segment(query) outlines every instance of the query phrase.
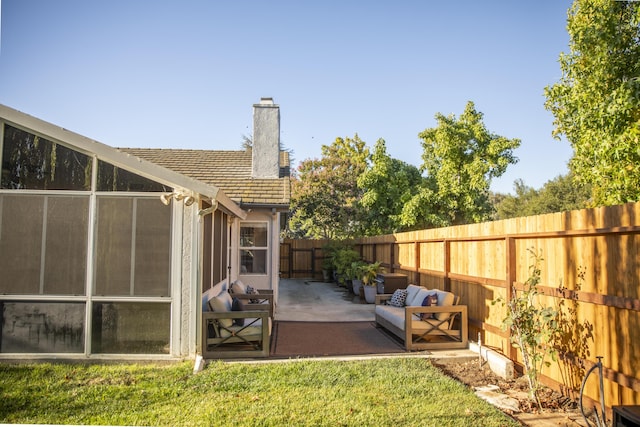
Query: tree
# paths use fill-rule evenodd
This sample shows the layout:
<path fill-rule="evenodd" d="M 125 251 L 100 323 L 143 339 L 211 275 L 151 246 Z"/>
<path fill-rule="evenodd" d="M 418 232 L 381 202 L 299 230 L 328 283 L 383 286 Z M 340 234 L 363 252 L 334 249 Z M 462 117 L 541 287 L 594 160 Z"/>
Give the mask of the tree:
<path fill-rule="evenodd" d="M 473 102 L 468 102 L 462 115 L 458 119 L 453 115 L 446 117 L 440 113 L 436 115 L 437 127 L 427 129 L 418 135 L 423 141 L 422 172 L 426 174 L 426 178 L 414 197 L 405 205 L 400 219 L 404 226 L 417 228 L 441 226 L 479 222 L 489 219 L 492 211 L 489 199 L 489 189 L 492 178 L 502 176 L 508 165 L 518 162 L 512 151 L 520 145 L 520 139 L 510 139 L 490 133 L 482 122 L 483 115 L 475 109 Z"/>
<path fill-rule="evenodd" d="M 526 185 L 522 179 L 519 179 L 514 182 L 515 195 L 505 195 L 496 202 L 495 207 L 496 212 L 495 219 L 503 219 L 533 215 L 535 214 L 534 204 L 533 200 L 537 199 L 539 193 L 533 188 Z"/>
<path fill-rule="evenodd" d="M 368 165 L 369 151 L 365 143 L 356 135 L 352 138 L 338 138 L 329 146 L 325 145 L 321 147 L 322 159 L 311 159 L 303 161 L 298 168 L 298 177 L 292 181 L 291 214 L 289 223 L 290 233 L 297 237 L 336 239 L 354 237 L 359 227 L 359 213 L 356 202 L 360 199 L 362 192 L 357 186 L 357 179 L 364 171 Z"/>
<path fill-rule="evenodd" d="M 560 55 L 559 59 L 562 75 L 559 82 L 545 89 L 546 102 L 544 106 L 554 114 L 554 136 L 564 135 L 575 151 L 569 165 L 575 177 L 592 186 L 594 205 L 610 205 L 640 200 L 640 94 L 640 3 L 608 0 L 576 0 L 568 13 L 569 53 Z"/>
<path fill-rule="evenodd" d="M 515 195 L 502 195 L 495 203 L 496 219 L 502 219 L 581 209 L 588 207 L 591 193 L 590 186 L 577 181 L 570 172 L 569 174 L 561 175 L 545 183 L 543 187 L 539 190 L 526 186 L 521 179 L 514 182 Z"/>
<path fill-rule="evenodd" d="M 358 178 L 357 183 L 363 193 L 360 202 L 362 209 L 362 235 L 376 235 L 393 233 L 402 230 L 401 217 L 403 206 L 413 197 L 420 185 L 422 177 L 418 168 L 400 160 L 392 158 L 387 154 L 385 140 L 379 139 L 374 146 L 371 158 L 371 166 Z"/>

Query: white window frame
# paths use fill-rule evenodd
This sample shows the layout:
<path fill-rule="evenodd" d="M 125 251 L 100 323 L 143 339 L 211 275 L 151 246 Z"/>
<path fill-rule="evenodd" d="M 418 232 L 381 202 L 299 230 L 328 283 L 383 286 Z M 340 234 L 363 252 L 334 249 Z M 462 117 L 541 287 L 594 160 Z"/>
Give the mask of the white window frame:
<path fill-rule="evenodd" d="M 269 255 L 269 249 L 270 227 L 268 221 L 258 220 L 246 220 L 241 222 L 240 220 L 238 236 L 238 271 L 240 275 L 247 276 L 267 276 L 270 274 Z M 263 273 L 247 272 L 242 272 L 242 252 L 247 250 L 264 251 L 265 253 L 265 264 L 264 266 L 265 270 Z M 242 246 L 242 227 L 251 227 L 251 224 L 259 225 L 263 225 L 266 233 L 265 246 Z"/>

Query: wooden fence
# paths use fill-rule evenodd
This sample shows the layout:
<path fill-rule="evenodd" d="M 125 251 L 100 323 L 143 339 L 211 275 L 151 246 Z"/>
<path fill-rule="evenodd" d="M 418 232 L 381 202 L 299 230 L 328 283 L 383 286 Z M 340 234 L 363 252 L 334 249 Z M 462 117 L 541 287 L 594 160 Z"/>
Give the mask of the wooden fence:
<path fill-rule="evenodd" d="M 507 311 L 503 304 L 491 304 L 499 297 L 509 301 L 514 289 L 519 290 L 530 275 L 533 251 L 542 255 L 542 274 L 540 303 L 560 309 L 562 332 L 557 343 L 560 359 L 543 370 L 542 381 L 572 396 L 578 390 L 585 372 L 596 360 L 596 356 L 603 356 L 606 406 L 640 404 L 640 203 L 617 206 L 559 213 L 358 239 L 352 243 L 366 261 L 382 261 L 388 271 L 408 274 L 410 283 L 452 291 L 461 296 L 461 303 L 469 306 L 469 339 L 476 340 L 480 337 L 483 344 L 491 347 L 520 363 L 519 354 L 509 345 L 509 334 L 500 328 Z M 321 278 L 322 250 L 325 241 L 285 240 L 281 248 L 281 270 L 283 277 L 308 277 Z M 598 400 L 597 379 L 593 378 L 586 386 L 586 398 Z"/>

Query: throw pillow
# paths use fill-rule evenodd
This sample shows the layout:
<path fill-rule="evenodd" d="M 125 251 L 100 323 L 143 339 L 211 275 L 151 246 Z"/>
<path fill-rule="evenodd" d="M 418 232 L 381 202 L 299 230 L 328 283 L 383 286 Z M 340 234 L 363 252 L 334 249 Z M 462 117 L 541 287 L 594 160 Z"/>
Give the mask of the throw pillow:
<path fill-rule="evenodd" d="M 246 291 L 246 287 L 242 282 L 238 281 L 234 282 L 229 291 L 233 294 L 243 294 L 247 293 Z"/>
<path fill-rule="evenodd" d="M 253 295 L 257 295 L 259 294 L 258 290 L 249 285 L 246 285 L 246 294 Z M 250 302 L 253 303 L 258 303 L 261 301 L 258 299 L 250 299 Z"/>
<path fill-rule="evenodd" d="M 390 300 L 389 301 L 389 305 L 390 305 L 398 307 L 403 307 L 405 304 L 407 296 L 407 290 L 405 289 L 399 289 L 395 290 Z"/>
<path fill-rule="evenodd" d="M 437 295 L 435 294 L 430 294 L 425 297 L 422 303 L 422 306 L 436 306 L 437 304 Z M 433 319 L 435 317 L 434 313 L 421 313 L 421 320 Z"/>
<path fill-rule="evenodd" d="M 239 298 L 234 297 L 232 300 L 232 306 L 231 310 L 234 311 L 244 311 L 244 306 L 242 302 Z M 234 318 L 233 321 L 234 325 L 239 326 L 244 326 L 245 320 L 244 318 Z"/>
<path fill-rule="evenodd" d="M 215 312 L 227 312 L 231 311 L 232 305 L 232 301 L 231 297 L 229 293 L 224 291 L 217 296 L 210 299 L 209 302 L 210 309 Z M 228 319 L 220 318 L 219 323 L 225 327 L 230 327 L 233 323 L 233 319 Z"/>

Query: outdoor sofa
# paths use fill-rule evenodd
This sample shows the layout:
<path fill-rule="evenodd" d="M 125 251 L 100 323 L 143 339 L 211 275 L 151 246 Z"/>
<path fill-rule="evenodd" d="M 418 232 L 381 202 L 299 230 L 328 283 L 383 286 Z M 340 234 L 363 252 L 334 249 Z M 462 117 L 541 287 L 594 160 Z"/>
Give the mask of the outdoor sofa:
<path fill-rule="evenodd" d="M 431 290 L 413 284 L 407 286 L 406 290 L 398 289 L 392 294 L 381 294 L 376 296 L 375 317 L 376 323 L 394 334 L 404 341 L 406 351 L 437 349 L 453 349 L 468 348 L 468 323 L 467 306 L 458 304 L 460 298 L 452 293 L 436 289 Z"/>
<path fill-rule="evenodd" d="M 217 284 L 202 294 L 202 355 L 204 359 L 263 357 L 269 357 L 273 310 L 273 292 L 269 290 L 252 290 L 240 282 L 229 287 L 226 280 Z"/>

